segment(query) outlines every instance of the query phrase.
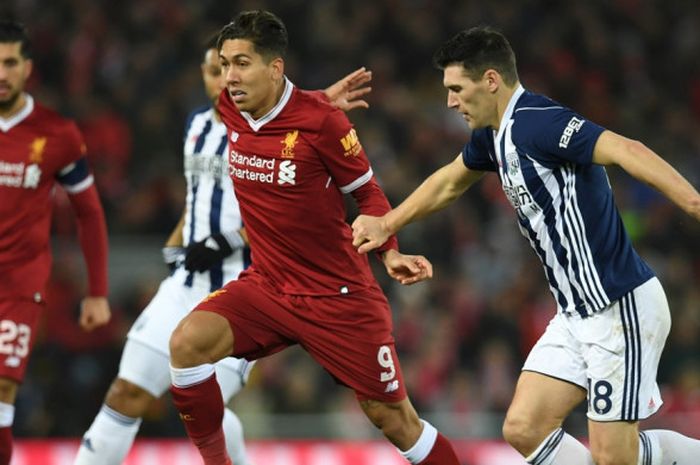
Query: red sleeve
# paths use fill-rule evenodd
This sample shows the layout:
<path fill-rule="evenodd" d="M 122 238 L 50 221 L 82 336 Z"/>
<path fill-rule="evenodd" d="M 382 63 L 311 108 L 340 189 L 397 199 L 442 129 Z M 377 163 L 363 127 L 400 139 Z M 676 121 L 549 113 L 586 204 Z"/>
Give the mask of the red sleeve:
<path fill-rule="evenodd" d="M 358 204 L 360 213 L 373 216 L 382 216 L 389 211 L 391 207 L 383 191 L 373 176 L 369 181 L 360 187 L 352 191 L 351 195 L 354 197 Z M 376 249 L 376 253 L 380 254 L 390 249 L 398 250 L 398 241 L 396 236 L 392 235 L 383 245 Z"/>
<path fill-rule="evenodd" d="M 68 195 L 76 215 L 79 239 L 88 271 L 89 296 L 106 296 L 108 292 L 107 266 L 108 262 L 108 247 L 107 232 L 104 214 L 95 185 L 93 184 L 78 193 Z"/>

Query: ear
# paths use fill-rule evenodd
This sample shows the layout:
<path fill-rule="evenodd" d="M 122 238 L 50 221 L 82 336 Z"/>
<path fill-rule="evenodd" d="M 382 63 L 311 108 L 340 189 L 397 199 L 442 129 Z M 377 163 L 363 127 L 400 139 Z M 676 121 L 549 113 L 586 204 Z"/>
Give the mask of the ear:
<path fill-rule="evenodd" d="M 487 88 L 491 93 L 495 93 L 498 89 L 502 83 L 502 79 L 500 75 L 497 70 L 491 69 L 487 69 L 484 73 L 483 80 L 486 84 Z"/>
<path fill-rule="evenodd" d="M 33 67 L 33 62 L 30 58 L 25 61 L 24 74 L 24 79 L 27 80 L 31 74 Z"/>
<path fill-rule="evenodd" d="M 273 79 L 277 80 L 281 80 L 284 75 L 284 62 L 283 58 L 277 57 L 271 61 L 269 65 L 270 67 Z"/>

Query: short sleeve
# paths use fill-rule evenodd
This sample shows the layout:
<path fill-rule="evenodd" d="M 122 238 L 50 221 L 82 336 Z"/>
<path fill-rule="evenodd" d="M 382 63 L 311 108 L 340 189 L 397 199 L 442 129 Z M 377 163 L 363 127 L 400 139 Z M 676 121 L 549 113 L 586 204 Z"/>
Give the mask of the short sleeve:
<path fill-rule="evenodd" d="M 542 158 L 546 161 L 570 162 L 586 165 L 592 163 L 593 150 L 600 135 L 605 129 L 579 115 L 568 108 L 559 107 L 557 108 L 538 111 L 530 110 L 522 110 L 513 127 L 514 139 L 521 141 L 534 148 L 534 155 Z"/>
<path fill-rule="evenodd" d="M 314 147 L 320 155 L 323 162 L 327 167 L 336 183 L 343 193 L 349 193 L 365 184 L 372 176 L 372 171 L 368 160 L 355 129 L 341 110 L 332 110 L 326 116 L 313 143 Z"/>
<path fill-rule="evenodd" d="M 467 168 L 479 171 L 497 171 L 496 165 L 490 155 L 490 147 L 492 147 L 491 139 L 488 132 L 491 129 L 479 129 L 472 132 L 471 140 L 464 146 L 462 153 L 462 158 L 464 163 Z"/>

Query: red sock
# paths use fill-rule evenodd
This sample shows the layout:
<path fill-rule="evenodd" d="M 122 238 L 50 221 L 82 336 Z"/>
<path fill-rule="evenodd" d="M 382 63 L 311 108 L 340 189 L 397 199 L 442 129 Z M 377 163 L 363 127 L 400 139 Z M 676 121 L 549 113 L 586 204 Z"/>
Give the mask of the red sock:
<path fill-rule="evenodd" d="M 187 433 L 191 440 L 199 450 L 205 465 L 232 465 L 227 454 L 222 426 L 224 407 L 221 391 L 214 375 L 200 383 L 185 387 L 179 387 L 172 385 L 170 389 L 174 403 L 179 412 Z"/>
<path fill-rule="evenodd" d="M 9 465 L 11 460 L 13 444 L 13 438 L 12 434 L 11 425 L 6 427 L 0 427 L 0 465 Z"/>
<path fill-rule="evenodd" d="M 434 445 L 427 457 L 417 465 L 461 465 L 451 444 L 442 434 L 438 432 Z"/>

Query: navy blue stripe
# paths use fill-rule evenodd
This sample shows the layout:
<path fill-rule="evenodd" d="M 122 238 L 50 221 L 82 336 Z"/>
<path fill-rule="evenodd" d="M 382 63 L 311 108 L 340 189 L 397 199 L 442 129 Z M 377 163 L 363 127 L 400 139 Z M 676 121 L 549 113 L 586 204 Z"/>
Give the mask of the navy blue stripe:
<path fill-rule="evenodd" d="M 211 120 L 207 120 L 201 134 L 199 136 L 196 143 L 193 152 L 195 156 L 200 153 L 206 140 L 206 137 L 211 130 L 212 126 Z"/>
<path fill-rule="evenodd" d="M 213 188 L 210 206 L 210 216 L 209 220 L 210 226 L 210 234 L 216 234 L 221 232 L 221 215 L 222 209 L 223 189 L 219 186 L 220 179 L 217 179 Z M 223 287 L 223 261 L 210 269 L 210 290 L 213 291 Z M 224 134 L 216 150 L 216 155 L 220 156 L 224 155 L 225 150 L 227 143 L 227 134 Z"/>
<path fill-rule="evenodd" d="M 627 402 L 629 394 L 630 366 L 630 350 L 631 344 L 630 337 L 630 331 L 626 319 L 626 296 L 623 296 L 619 302 L 619 307 L 622 327 L 625 340 L 625 375 L 623 389 L 621 408 L 621 419 L 623 420 L 627 419 Z"/>
<path fill-rule="evenodd" d="M 634 408 L 632 420 L 639 420 L 640 402 L 639 395 L 641 386 L 642 368 L 642 364 L 641 333 L 634 291 L 630 293 L 632 319 L 635 332 L 635 352 L 637 357 L 635 367 L 636 377 L 637 375 L 636 384 L 634 387 L 635 401 L 633 407 Z"/>
<path fill-rule="evenodd" d="M 559 428 L 558 430 L 551 435 L 545 444 L 543 448 L 536 456 L 532 461 L 532 465 L 538 465 L 545 461 L 552 453 L 557 447 L 560 443 L 563 437 L 564 433 L 563 429 Z"/>
<path fill-rule="evenodd" d="M 182 142 L 186 142 L 193 121 L 196 116 L 207 111 L 212 108 L 209 106 L 204 106 L 196 109 L 189 114 L 185 124 L 184 141 Z"/>
<path fill-rule="evenodd" d="M 192 188 L 192 202 L 190 206 L 190 233 L 189 235 L 191 244 L 194 242 L 195 226 L 195 207 L 197 196 L 198 189 L 198 185 L 193 183 Z M 189 287 L 193 286 L 194 272 L 189 272 L 185 280 L 185 286 Z"/>

